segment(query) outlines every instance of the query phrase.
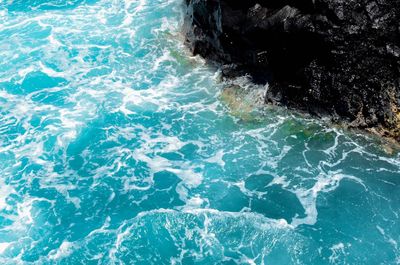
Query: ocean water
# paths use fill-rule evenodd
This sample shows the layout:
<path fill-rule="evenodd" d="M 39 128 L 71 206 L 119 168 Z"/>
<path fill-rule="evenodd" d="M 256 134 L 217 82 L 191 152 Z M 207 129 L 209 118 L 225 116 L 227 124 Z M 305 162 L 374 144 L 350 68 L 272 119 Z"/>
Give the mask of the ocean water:
<path fill-rule="evenodd" d="M 324 122 L 277 107 L 263 106 L 259 102 L 265 88 L 252 86 L 243 78 L 233 81 L 245 87 L 240 90 L 226 89 L 227 83 L 221 82 L 218 72 L 185 49 L 180 31 L 183 17 L 181 0 L 0 0 L 0 264 L 372 264 L 400 264 L 400 157 L 396 148 L 381 144 L 378 140 L 357 132 L 350 132 Z"/>

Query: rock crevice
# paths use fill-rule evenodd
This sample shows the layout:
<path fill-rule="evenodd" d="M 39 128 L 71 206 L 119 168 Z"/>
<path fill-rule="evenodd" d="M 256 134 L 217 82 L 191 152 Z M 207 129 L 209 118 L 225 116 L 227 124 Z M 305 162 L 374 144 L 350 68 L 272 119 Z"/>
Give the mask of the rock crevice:
<path fill-rule="evenodd" d="M 329 115 L 335 119 L 339 119 L 354 127 L 370 129 L 400 141 L 400 0 L 394 0 L 278 0 L 241 1 L 227 0 L 185 0 L 187 7 L 184 29 L 187 44 L 194 54 L 198 54 L 220 65 L 225 76 L 232 77 L 250 73 L 255 83 L 269 82 L 269 88 L 266 94 L 266 101 L 308 111 L 315 114 Z"/>

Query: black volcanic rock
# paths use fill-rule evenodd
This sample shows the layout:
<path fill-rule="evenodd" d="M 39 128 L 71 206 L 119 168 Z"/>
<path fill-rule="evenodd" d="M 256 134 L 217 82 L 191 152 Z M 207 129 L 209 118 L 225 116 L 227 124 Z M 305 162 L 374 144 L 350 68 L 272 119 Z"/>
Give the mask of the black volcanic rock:
<path fill-rule="evenodd" d="M 188 46 L 193 52 L 221 65 L 224 73 L 230 77 L 249 73 L 255 82 L 270 84 L 265 101 L 302 109 L 317 114 L 328 114 L 334 117 L 339 117 L 353 127 L 371 129 L 400 141 L 400 0 L 261 0 L 257 1 L 221 0 L 185 0 L 187 7 L 184 29 Z"/>

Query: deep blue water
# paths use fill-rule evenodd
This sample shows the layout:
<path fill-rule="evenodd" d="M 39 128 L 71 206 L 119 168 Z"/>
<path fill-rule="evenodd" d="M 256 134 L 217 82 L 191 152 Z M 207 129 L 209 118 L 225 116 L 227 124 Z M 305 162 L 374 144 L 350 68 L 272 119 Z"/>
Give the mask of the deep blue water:
<path fill-rule="evenodd" d="M 180 29 L 182 21 L 182 0 L 0 0 L 0 264 L 381 264 L 400 264 L 400 157 L 397 151 L 371 137 L 352 132 L 276 107 L 263 107 L 257 102 L 264 89 L 255 87 L 238 92 L 221 89 L 227 84 L 219 82 L 218 73 L 199 58 L 192 58 L 184 47 Z M 242 80 L 235 80 L 245 86 L 251 85 Z"/>

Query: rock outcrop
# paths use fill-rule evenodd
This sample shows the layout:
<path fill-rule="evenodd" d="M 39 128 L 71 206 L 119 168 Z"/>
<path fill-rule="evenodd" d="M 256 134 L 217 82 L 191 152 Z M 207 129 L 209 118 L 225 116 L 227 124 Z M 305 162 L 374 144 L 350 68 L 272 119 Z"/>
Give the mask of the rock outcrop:
<path fill-rule="evenodd" d="M 269 88 L 266 94 L 266 101 L 272 103 L 305 110 L 318 115 L 329 115 L 335 119 L 339 119 L 354 127 L 373 130 L 382 135 L 394 138 L 400 142 L 400 0 L 245 0 L 185 0 L 187 7 L 184 29 L 188 45 L 194 54 L 198 54 L 220 65 L 224 76 L 231 77 L 248 74 L 258 83 L 269 82 Z"/>

